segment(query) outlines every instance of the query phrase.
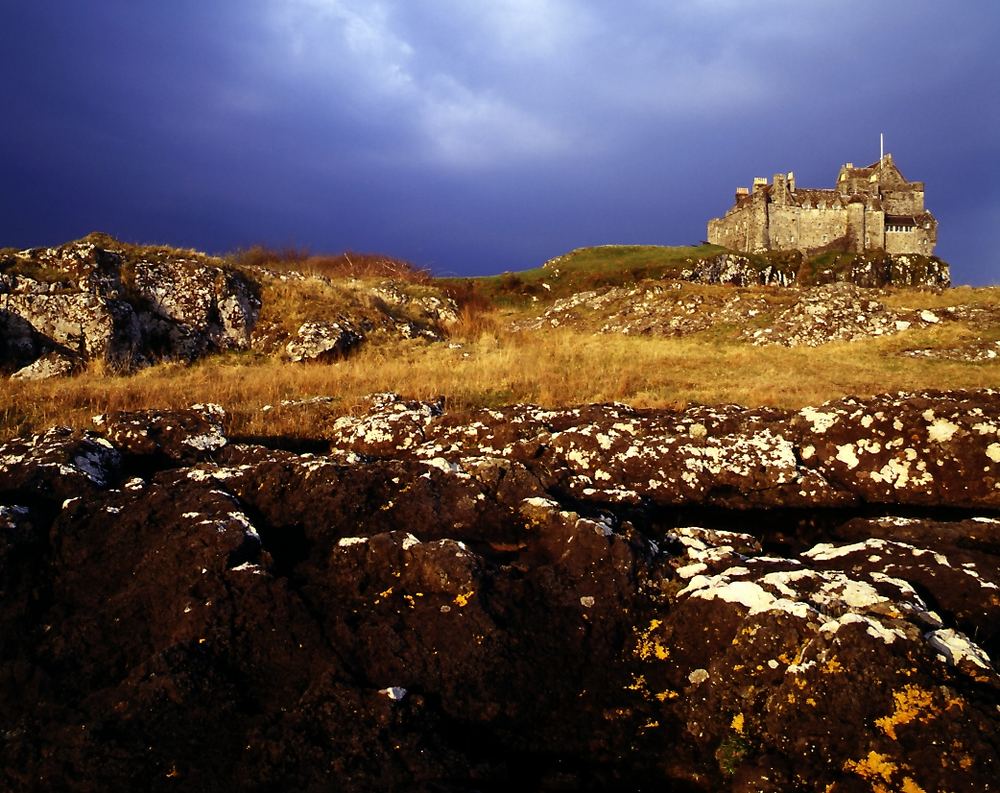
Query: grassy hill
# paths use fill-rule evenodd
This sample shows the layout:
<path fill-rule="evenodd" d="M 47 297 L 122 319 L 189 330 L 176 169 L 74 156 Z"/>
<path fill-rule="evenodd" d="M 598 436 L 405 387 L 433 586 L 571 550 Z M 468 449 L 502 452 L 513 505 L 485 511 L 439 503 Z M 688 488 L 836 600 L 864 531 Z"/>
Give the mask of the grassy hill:
<path fill-rule="evenodd" d="M 517 402 L 557 405 L 619 400 L 639 406 L 683 406 L 691 402 L 798 407 L 848 395 L 947 387 L 983 388 L 1000 382 L 1000 359 L 988 356 L 1000 338 L 1000 290 L 963 288 L 941 291 L 909 289 L 864 290 L 888 312 L 936 312 L 936 322 L 915 322 L 905 331 L 812 347 L 756 346 L 748 340 L 747 328 L 765 328 L 796 303 L 800 292 L 779 287 L 709 285 L 677 280 L 684 270 L 724 252 L 720 247 L 603 246 L 575 250 L 532 269 L 482 278 L 435 278 L 388 257 L 314 257 L 257 251 L 228 260 L 262 282 L 263 318 L 292 332 L 300 321 L 345 315 L 356 309 L 386 311 L 377 289 L 401 281 L 412 295 L 451 295 L 458 303 L 459 320 L 443 328 L 444 341 L 374 334 L 350 356 L 331 364 L 290 364 L 278 354 L 257 349 L 216 355 L 192 364 L 164 363 L 128 376 L 109 374 L 97 365 L 72 378 L 34 382 L 0 381 L 0 438 L 60 424 L 88 426 L 92 415 L 118 409 L 182 407 L 195 402 L 219 402 L 230 412 L 231 436 L 321 437 L 332 419 L 355 408 L 365 394 L 389 390 L 424 399 L 446 394 L 453 408 L 491 406 Z M 634 316 L 646 310 L 694 319 L 745 305 L 744 318 L 673 326 L 637 323 Z M 789 256 L 751 257 L 758 267 L 783 266 L 818 273 L 848 264 L 832 254 L 806 263 Z M 557 315 L 548 312 L 568 302 L 576 306 Z M 303 403 L 317 395 L 331 399 Z"/>

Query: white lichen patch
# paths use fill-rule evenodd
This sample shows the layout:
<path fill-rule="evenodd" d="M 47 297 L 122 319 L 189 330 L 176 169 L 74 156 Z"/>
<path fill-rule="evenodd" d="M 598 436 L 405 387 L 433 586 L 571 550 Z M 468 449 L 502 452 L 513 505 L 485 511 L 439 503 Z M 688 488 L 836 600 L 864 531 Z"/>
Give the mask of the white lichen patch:
<path fill-rule="evenodd" d="M 812 426 L 812 431 L 818 434 L 823 434 L 840 420 L 840 415 L 833 412 L 824 412 L 811 407 L 806 407 L 798 412 L 805 420 L 810 422 Z"/>
<path fill-rule="evenodd" d="M 928 428 L 928 439 L 932 442 L 943 443 L 949 441 L 952 437 L 959 429 L 958 425 L 946 419 L 938 418 L 932 421 Z"/>
<path fill-rule="evenodd" d="M 837 452 L 836 459 L 846 464 L 852 470 L 859 465 L 859 460 L 856 453 L 854 444 L 846 444 L 837 446 Z"/>
<path fill-rule="evenodd" d="M 257 564 L 249 562 L 245 562 L 230 569 L 234 572 L 245 572 L 257 575 L 265 576 L 267 575 L 266 571 Z"/>
<path fill-rule="evenodd" d="M 987 653 L 963 634 L 952 629 L 942 629 L 928 632 L 925 637 L 928 643 L 934 649 L 951 665 L 957 665 L 966 659 L 978 667 L 984 669 L 992 669 L 992 664 Z"/>

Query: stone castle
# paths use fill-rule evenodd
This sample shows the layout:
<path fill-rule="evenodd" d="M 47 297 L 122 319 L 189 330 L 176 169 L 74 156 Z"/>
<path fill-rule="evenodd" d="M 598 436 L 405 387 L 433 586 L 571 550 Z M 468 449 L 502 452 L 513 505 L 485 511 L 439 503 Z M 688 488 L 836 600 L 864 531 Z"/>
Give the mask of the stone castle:
<path fill-rule="evenodd" d="M 854 252 L 882 250 L 890 254 L 932 254 L 936 242 L 937 220 L 924 206 L 924 182 L 907 182 L 889 154 L 885 154 L 874 164 L 859 169 L 849 162 L 841 168 L 833 189 L 797 188 L 793 173 L 775 174 L 770 185 L 765 178 L 755 178 L 752 189 L 737 188 L 734 204 L 723 217 L 708 222 L 708 242 L 734 250 L 753 253 L 774 250 L 797 250 L 807 254 L 831 250 Z"/>

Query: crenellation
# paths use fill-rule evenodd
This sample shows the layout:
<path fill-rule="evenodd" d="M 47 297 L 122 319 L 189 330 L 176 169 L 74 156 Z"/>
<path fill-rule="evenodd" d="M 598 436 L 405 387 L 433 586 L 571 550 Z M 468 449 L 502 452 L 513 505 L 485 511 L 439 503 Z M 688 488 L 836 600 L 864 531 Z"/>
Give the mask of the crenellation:
<path fill-rule="evenodd" d="M 906 181 L 890 154 L 885 154 L 879 161 L 867 167 L 857 168 L 850 161 L 840 168 L 834 188 L 797 188 L 793 172 L 775 174 L 769 184 L 767 177 L 755 177 L 751 189 L 737 187 L 734 203 L 724 217 L 711 219 L 708 224 L 708 241 L 737 251 L 797 250 L 807 253 L 831 249 L 849 251 L 882 250 L 894 254 L 912 253 L 931 255 L 936 243 L 937 221 L 924 205 L 925 183 Z"/>

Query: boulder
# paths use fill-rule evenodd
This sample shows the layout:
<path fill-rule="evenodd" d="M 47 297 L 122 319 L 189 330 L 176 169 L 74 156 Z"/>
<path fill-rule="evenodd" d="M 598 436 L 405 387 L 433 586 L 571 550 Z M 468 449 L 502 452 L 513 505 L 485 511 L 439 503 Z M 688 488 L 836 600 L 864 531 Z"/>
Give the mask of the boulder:
<path fill-rule="evenodd" d="M 213 453 L 225 446 L 227 442 L 223 427 L 226 416 L 221 406 L 214 404 L 197 404 L 186 410 L 158 411 L 151 410 L 130 412 L 120 411 L 94 416 L 93 422 L 104 437 L 135 462 L 143 460 L 148 464 L 162 465 L 168 463 L 192 463 L 205 459 L 210 459 Z"/>
<path fill-rule="evenodd" d="M 139 322 L 131 305 L 125 301 L 107 298 L 94 294 L 77 292 L 57 294 L 10 294 L 3 299 L 6 310 L 30 325 L 35 333 L 48 345 L 61 349 L 84 360 L 105 361 L 113 367 L 126 366 L 139 351 L 142 343 Z"/>
<path fill-rule="evenodd" d="M 204 257 L 190 258 L 180 256 L 158 261 L 140 258 L 132 264 L 131 288 L 154 317 L 174 323 L 198 338 L 203 346 L 216 350 L 249 348 L 252 331 L 260 310 L 260 298 L 254 285 L 241 274 L 207 262 Z"/>
<path fill-rule="evenodd" d="M 345 357 L 351 350 L 363 341 L 364 336 L 353 328 L 345 319 L 338 322 L 305 322 L 299 328 L 296 337 L 287 343 L 284 351 L 293 362 L 315 361 L 325 362 Z"/>
<path fill-rule="evenodd" d="M 80 359 L 57 352 L 52 352 L 38 358 L 32 363 L 20 369 L 10 376 L 12 380 L 43 380 L 58 377 L 68 376 L 78 370 L 80 365 Z"/>

